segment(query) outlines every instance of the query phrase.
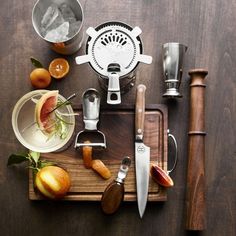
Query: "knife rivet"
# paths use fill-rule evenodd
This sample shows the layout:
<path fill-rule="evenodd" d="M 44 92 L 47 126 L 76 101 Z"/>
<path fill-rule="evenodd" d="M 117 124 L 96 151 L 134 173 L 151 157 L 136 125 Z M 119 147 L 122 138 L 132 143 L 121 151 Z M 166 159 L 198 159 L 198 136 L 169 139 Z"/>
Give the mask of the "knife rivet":
<path fill-rule="evenodd" d="M 145 148 L 143 146 L 139 146 L 137 149 L 138 152 L 140 153 L 144 153 L 145 152 Z"/>
<path fill-rule="evenodd" d="M 143 130 L 139 129 L 136 131 L 140 134 L 143 132 L 141 131 Z"/>

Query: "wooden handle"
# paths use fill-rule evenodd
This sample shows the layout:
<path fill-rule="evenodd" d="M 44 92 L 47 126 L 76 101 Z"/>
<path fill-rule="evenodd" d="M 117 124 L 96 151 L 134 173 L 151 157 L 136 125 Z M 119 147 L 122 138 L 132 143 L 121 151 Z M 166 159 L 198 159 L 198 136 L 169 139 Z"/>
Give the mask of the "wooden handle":
<path fill-rule="evenodd" d="M 135 134 L 136 138 L 139 137 L 139 139 L 142 139 L 144 131 L 144 126 L 145 108 L 145 96 L 146 86 L 142 84 L 141 84 L 137 86 L 136 99 L 135 117 Z"/>
<path fill-rule="evenodd" d="M 115 181 L 108 185 L 104 192 L 101 200 L 101 204 L 103 212 L 107 214 L 111 214 L 115 213 L 118 209 L 120 205 L 123 200 L 124 196 L 124 184 L 121 184 Z"/>
<path fill-rule="evenodd" d="M 205 211 L 205 134 L 205 88 L 204 79 L 208 72 L 202 69 L 190 70 L 189 74 L 191 78 L 190 91 L 190 112 L 189 131 L 188 154 L 187 186 L 187 190 L 186 203 L 187 211 L 186 230 L 203 230 L 206 228 Z"/>

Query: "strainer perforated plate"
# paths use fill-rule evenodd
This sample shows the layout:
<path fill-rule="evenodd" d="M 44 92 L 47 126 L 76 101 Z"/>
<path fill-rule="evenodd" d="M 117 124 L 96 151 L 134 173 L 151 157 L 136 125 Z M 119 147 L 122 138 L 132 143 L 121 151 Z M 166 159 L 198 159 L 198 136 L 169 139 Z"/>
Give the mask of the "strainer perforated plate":
<path fill-rule="evenodd" d="M 120 76 L 127 74 L 135 68 L 137 64 L 136 56 L 140 54 L 142 49 L 141 41 L 139 37 L 135 37 L 135 35 L 131 34 L 132 29 L 128 28 L 125 24 L 117 23 L 107 23 L 97 29 L 95 29 L 99 34 L 94 38 L 90 36 L 88 40 L 87 53 L 92 55 L 93 61 L 90 62 L 92 67 L 99 73 L 103 75 L 107 75 L 107 68 L 110 63 L 119 63 L 121 72 Z"/>
<path fill-rule="evenodd" d="M 139 62 L 143 62 L 149 64 L 151 63 L 152 59 L 151 57 L 142 54 L 142 44 L 141 40 L 139 36 L 142 32 L 140 28 L 138 27 L 133 28 L 126 24 L 119 22 L 107 22 L 95 28 L 89 27 L 86 32 L 89 36 L 86 46 L 86 51 L 87 55 L 77 57 L 76 60 L 77 64 L 81 64 L 87 62 L 89 62 L 93 69 L 98 73 L 104 76 L 108 75 L 107 69 L 109 64 L 116 63 L 120 65 L 119 77 L 125 76 L 135 69 Z"/>
<path fill-rule="evenodd" d="M 137 65 L 141 62 L 148 64 L 152 63 L 152 56 L 142 55 L 142 44 L 141 40 L 139 36 L 142 32 L 140 28 L 138 27 L 133 28 L 123 23 L 119 22 L 107 22 L 95 28 L 89 27 L 86 32 L 89 36 L 86 46 L 86 55 L 76 57 L 76 63 L 81 64 L 89 62 L 92 68 L 99 74 L 104 78 L 109 80 L 108 83 L 107 104 L 121 104 L 120 85 L 120 78 L 124 78 L 135 69 Z"/>

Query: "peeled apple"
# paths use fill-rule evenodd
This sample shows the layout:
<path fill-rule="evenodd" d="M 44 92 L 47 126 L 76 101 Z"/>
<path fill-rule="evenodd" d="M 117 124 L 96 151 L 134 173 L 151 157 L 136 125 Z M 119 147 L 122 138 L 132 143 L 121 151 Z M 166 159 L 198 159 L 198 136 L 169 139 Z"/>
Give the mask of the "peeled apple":
<path fill-rule="evenodd" d="M 37 188 L 44 196 L 49 198 L 52 199 L 58 199 L 63 197 L 66 195 L 70 188 L 71 183 L 70 178 L 68 172 L 61 168 L 57 166 L 46 166 L 41 169 L 36 175 L 35 182 L 35 184 Z"/>

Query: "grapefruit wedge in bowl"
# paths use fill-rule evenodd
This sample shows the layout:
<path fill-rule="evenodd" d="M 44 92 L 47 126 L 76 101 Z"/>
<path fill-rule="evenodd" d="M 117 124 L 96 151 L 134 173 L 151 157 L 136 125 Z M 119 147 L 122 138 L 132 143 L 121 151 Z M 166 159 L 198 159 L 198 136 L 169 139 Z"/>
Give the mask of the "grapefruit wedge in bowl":
<path fill-rule="evenodd" d="M 35 90 L 28 93 L 18 100 L 13 110 L 12 117 L 12 124 L 14 132 L 17 138 L 22 145 L 29 149 L 33 151 L 44 153 L 57 151 L 68 146 L 68 143 L 71 139 L 73 135 L 75 126 L 75 121 L 74 112 L 71 105 L 67 104 L 59 107 L 59 105 L 66 102 L 66 98 L 59 94 L 59 91 L 55 90 L 51 91 L 45 90 Z"/>
<path fill-rule="evenodd" d="M 42 95 L 40 99 L 37 101 L 35 109 L 35 115 L 36 121 L 40 129 L 45 135 L 49 135 L 55 131 L 56 127 L 56 117 L 54 112 L 51 112 L 56 108 L 58 101 L 58 91 L 56 90 L 52 91 L 50 91 Z"/>

